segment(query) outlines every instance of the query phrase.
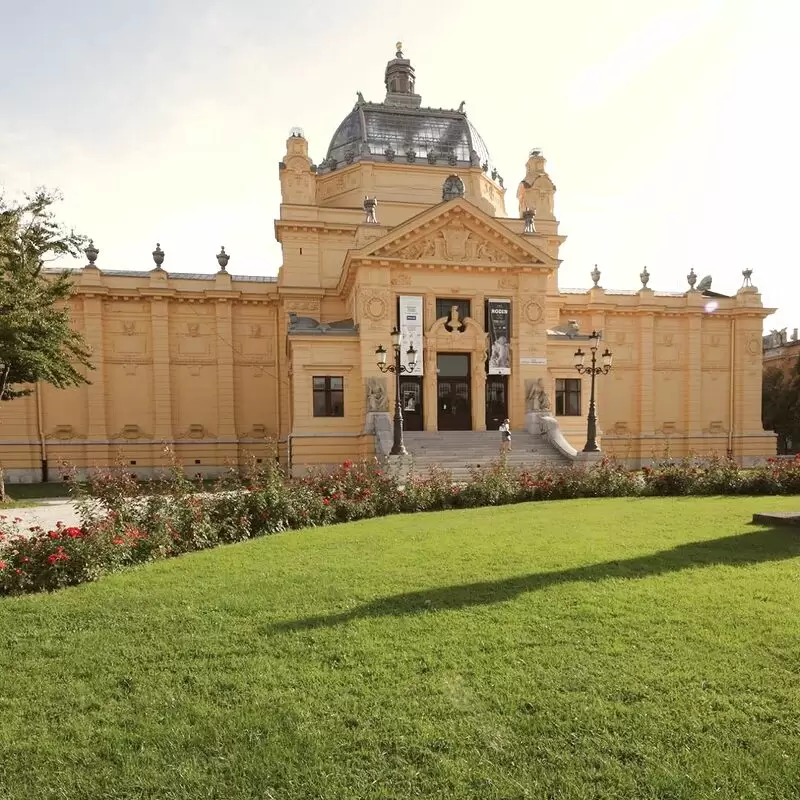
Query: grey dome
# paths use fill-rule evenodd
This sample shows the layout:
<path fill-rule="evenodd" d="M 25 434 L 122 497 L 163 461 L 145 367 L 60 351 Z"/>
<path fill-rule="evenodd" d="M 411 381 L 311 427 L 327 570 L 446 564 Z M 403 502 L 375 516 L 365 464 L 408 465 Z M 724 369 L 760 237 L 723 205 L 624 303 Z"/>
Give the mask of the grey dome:
<path fill-rule="evenodd" d="M 366 103 L 359 91 L 357 104 L 338 127 L 332 139 L 325 159 L 317 168 L 323 172 L 361 160 L 440 164 L 455 167 L 481 166 L 488 172 L 491 168 L 490 154 L 483 140 L 463 111 L 463 103 L 458 110 L 422 108 L 420 95 L 415 94 L 415 78 L 413 66 L 402 54 L 402 44 L 398 43 L 396 57 L 387 64 L 385 80 L 387 92 L 384 103 Z M 497 179 L 497 173 L 492 169 L 492 177 Z"/>
<path fill-rule="evenodd" d="M 363 159 L 375 160 L 418 161 L 464 166 L 481 166 L 490 164 L 490 155 L 482 138 L 463 112 L 423 108 L 408 108 L 379 104 L 359 104 L 345 118 L 332 138 L 325 161 L 319 167 L 324 170 Z"/>

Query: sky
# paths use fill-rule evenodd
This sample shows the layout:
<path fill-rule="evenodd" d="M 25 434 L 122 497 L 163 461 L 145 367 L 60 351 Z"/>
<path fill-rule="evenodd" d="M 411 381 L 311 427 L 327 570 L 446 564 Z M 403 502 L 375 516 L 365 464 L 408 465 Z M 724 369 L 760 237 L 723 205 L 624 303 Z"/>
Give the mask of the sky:
<path fill-rule="evenodd" d="M 765 321 L 765 329 L 800 326 L 800 271 L 794 237 L 800 215 L 800 115 L 795 84 L 800 73 L 800 7 L 791 0 L 498 0 L 406 0 L 401 4 L 356 1 L 194 0 L 0 0 L 3 41 L 0 59 L 0 187 L 9 198 L 42 185 L 62 191 L 61 219 L 95 239 L 101 269 L 150 269 L 156 241 L 166 252 L 165 268 L 177 272 L 214 272 L 220 245 L 231 255 L 229 272 L 275 276 L 282 260 L 273 225 L 280 203 L 278 168 L 291 127 L 303 127 L 315 164 L 323 159 L 334 132 L 362 90 L 367 100 L 384 100 L 383 72 L 399 39 L 416 69 L 416 88 L 425 106 L 456 108 L 462 100 L 505 180 L 507 215 L 518 216 L 516 190 L 531 148 L 541 148 L 557 188 L 555 211 L 567 240 L 562 248 L 561 287 L 591 286 L 589 272 L 597 263 L 606 289 L 637 289 L 641 268 L 647 265 L 655 291 L 683 291 L 690 267 L 700 276 L 712 275 L 714 291 L 733 294 L 742 284 L 742 269 L 751 268 L 765 305 L 779 310 Z"/>

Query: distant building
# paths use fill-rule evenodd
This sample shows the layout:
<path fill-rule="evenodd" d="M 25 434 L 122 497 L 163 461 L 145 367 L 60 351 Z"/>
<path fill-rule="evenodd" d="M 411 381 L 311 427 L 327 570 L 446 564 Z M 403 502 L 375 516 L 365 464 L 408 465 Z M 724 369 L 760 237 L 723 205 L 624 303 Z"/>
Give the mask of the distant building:
<path fill-rule="evenodd" d="M 764 370 L 776 368 L 785 373 L 790 372 L 797 363 L 800 353 L 800 338 L 798 338 L 798 328 L 794 328 L 790 337 L 787 336 L 787 328 L 780 330 L 774 330 L 763 336 L 763 362 Z"/>

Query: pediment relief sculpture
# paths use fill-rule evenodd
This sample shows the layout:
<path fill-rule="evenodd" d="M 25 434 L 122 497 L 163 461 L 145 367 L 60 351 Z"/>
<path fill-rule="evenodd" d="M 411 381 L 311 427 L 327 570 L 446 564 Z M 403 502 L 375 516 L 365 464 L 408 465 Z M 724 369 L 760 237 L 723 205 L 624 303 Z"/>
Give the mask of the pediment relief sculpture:
<path fill-rule="evenodd" d="M 387 255 L 413 260 L 422 260 L 428 258 L 439 260 L 499 263 L 519 262 L 521 257 L 511 254 L 461 223 L 457 223 L 439 230 L 432 235 L 419 239 L 393 252 L 388 252 Z"/>

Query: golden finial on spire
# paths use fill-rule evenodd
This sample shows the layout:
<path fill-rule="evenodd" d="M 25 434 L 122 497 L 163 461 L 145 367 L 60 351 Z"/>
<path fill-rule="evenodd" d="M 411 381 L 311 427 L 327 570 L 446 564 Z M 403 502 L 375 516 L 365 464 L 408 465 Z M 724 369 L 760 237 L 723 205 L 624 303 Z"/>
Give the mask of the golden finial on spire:
<path fill-rule="evenodd" d="M 398 58 L 402 58 L 403 56 L 402 49 L 403 45 L 402 41 L 398 41 L 396 44 L 396 57 Z"/>

